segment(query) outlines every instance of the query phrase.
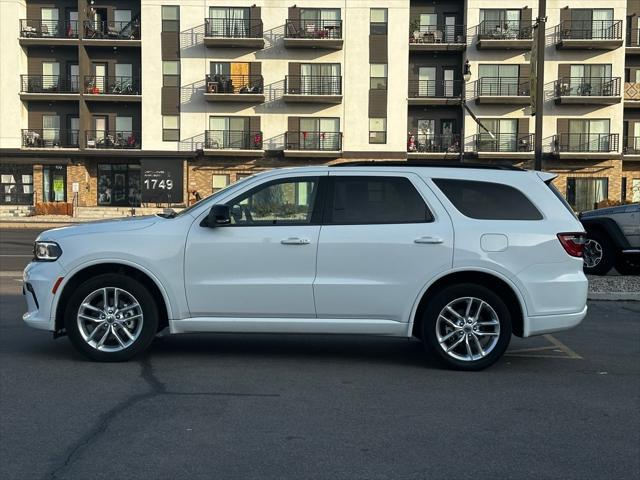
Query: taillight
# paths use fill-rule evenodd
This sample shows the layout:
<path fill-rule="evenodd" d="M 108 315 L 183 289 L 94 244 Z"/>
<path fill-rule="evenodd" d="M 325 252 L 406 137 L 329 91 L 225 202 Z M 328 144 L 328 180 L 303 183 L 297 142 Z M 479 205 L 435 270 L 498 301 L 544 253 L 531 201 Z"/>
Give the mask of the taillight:
<path fill-rule="evenodd" d="M 586 239 L 586 234 L 581 232 L 578 233 L 562 233 L 556 234 L 559 240 L 566 252 L 570 255 L 574 257 L 583 257 L 583 249 Z"/>

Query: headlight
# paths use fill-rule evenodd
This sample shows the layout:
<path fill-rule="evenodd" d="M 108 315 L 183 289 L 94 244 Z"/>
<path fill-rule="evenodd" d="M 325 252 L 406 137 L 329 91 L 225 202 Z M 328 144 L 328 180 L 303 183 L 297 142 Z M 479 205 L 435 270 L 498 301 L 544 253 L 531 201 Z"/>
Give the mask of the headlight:
<path fill-rule="evenodd" d="M 36 241 L 34 247 L 34 261 L 54 261 L 58 259 L 61 255 L 62 251 L 60 247 L 57 243 L 53 242 L 41 241 Z"/>

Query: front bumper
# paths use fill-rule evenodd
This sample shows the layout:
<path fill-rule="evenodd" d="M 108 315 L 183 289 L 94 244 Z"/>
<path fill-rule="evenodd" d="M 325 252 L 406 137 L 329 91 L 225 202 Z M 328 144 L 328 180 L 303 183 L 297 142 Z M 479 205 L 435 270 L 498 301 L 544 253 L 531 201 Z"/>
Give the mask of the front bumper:
<path fill-rule="evenodd" d="M 53 286 L 59 277 L 64 277 L 65 273 L 59 262 L 32 262 L 28 264 L 23 273 L 23 293 L 27 306 L 27 311 L 23 316 L 23 320 L 30 326 L 34 328 L 47 330 L 51 331 L 55 331 L 55 314 L 53 307 L 55 296 L 52 291 Z"/>

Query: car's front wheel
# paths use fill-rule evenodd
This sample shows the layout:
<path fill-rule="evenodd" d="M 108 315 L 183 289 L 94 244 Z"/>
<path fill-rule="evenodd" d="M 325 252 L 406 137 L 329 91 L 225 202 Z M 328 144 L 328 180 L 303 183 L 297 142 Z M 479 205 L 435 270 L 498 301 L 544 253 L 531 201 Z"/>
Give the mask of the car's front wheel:
<path fill-rule="evenodd" d="M 155 300 L 144 285 L 130 277 L 117 274 L 103 274 L 84 282 L 72 295 L 65 309 L 65 327 L 70 341 L 85 356 L 96 361 L 125 361 L 147 349 L 153 340 L 158 328 L 158 312 Z"/>
<path fill-rule="evenodd" d="M 512 330 L 509 310 L 500 297 L 485 287 L 474 284 L 460 284 L 446 287 L 433 297 L 425 310 L 422 324 L 423 330 L 423 339 L 429 352 L 448 367 L 463 370 L 480 370 L 489 366 L 495 362 L 502 356 L 509 344 Z"/>

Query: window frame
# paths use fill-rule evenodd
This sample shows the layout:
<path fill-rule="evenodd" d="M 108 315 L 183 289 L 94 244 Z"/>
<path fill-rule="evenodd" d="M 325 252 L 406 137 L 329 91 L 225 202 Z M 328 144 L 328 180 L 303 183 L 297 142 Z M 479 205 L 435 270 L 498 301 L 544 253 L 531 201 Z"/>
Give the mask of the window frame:
<path fill-rule="evenodd" d="M 180 5 L 161 5 L 161 24 L 162 32 L 180 32 Z M 176 18 L 165 18 L 165 9 L 174 9 L 177 13 Z"/>
<path fill-rule="evenodd" d="M 388 63 L 370 63 L 370 67 L 369 84 L 370 90 L 381 90 L 385 91 L 388 90 Z M 373 76 L 373 70 L 374 66 L 378 67 L 382 66 L 384 70 L 384 76 Z M 374 86 L 374 81 L 380 81 L 383 79 L 384 86 Z"/>
<path fill-rule="evenodd" d="M 369 117 L 369 144 L 387 144 L 387 118 L 381 117 Z M 384 130 L 372 130 L 371 120 L 384 120 Z M 372 134 L 382 134 L 383 138 L 383 141 L 372 141 Z"/>
<path fill-rule="evenodd" d="M 384 35 L 388 35 L 388 8 L 370 8 L 370 20 L 369 22 L 370 26 L 370 30 L 369 34 L 372 36 Z M 373 19 L 373 11 L 383 11 L 385 20 L 383 22 L 375 21 Z"/>
<path fill-rule="evenodd" d="M 180 141 L 180 115 L 162 115 L 162 140 L 171 142 Z M 165 118 L 173 118 L 177 118 L 177 128 L 165 128 Z M 177 133 L 177 138 L 175 139 L 170 138 L 166 138 L 168 133 Z"/>
<path fill-rule="evenodd" d="M 161 65 L 162 71 L 162 87 L 180 87 L 181 65 L 180 60 L 163 60 Z M 170 73 L 165 73 L 165 64 L 177 64 L 177 73 L 174 74 Z M 168 78 L 175 79 L 175 84 L 167 81 Z"/>

